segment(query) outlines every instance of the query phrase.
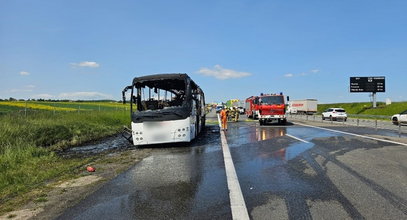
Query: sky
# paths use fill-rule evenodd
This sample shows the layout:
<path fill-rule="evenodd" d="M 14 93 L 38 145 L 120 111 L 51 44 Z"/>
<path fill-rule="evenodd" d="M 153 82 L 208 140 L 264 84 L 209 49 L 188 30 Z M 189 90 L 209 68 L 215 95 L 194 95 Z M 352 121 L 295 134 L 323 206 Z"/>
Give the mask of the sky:
<path fill-rule="evenodd" d="M 293 100 L 312 98 L 317 99 L 320 103 L 359 102 L 371 101 L 370 93 L 349 93 L 349 78 L 353 76 L 386 76 L 386 92 L 377 94 L 377 100 L 407 101 L 407 1 L 403 0 L 249 0 L 123 0 L 119 1 L 97 0 L 0 0 L 0 99 L 16 98 L 21 99 L 32 98 L 86 100 L 109 99 L 120 100 L 123 88 L 131 84 L 133 77 L 161 73 L 187 73 L 205 92 L 206 102 L 220 102 L 232 99 L 242 99 L 262 93 L 283 93 Z"/>

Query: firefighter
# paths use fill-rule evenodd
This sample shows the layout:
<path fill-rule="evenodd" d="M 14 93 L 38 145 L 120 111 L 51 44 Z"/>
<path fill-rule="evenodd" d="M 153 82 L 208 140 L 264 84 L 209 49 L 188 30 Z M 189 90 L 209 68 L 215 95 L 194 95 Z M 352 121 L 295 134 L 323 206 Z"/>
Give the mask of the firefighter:
<path fill-rule="evenodd" d="M 223 108 L 220 113 L 221 120 L 221 124 L 222 130 L 227 130 L 227 125 L 228 113 L 226 108 Z"/>
<path fill-rule="evenodd" d="M 234 111 L 232 107 L 229 107 L 227 111 L 228 113 L 228 121 L 232 121 L 234 118 Z"/>
<path fill-rule="evenodd" d="M 238 108 L 236 107 L 234 107 L 234 120 L 236 123 L 239 119 L 239 115 L 240 113 Z"/>

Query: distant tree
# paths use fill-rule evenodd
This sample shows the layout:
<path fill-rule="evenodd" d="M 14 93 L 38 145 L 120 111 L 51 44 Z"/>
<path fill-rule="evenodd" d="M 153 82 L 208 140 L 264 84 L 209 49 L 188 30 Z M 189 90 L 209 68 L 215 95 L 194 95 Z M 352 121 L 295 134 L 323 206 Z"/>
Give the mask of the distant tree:
<path fill-rule="evenodd" d="M 10 96 L 9 101 L 16 101 L 16 99 L 11 97 Z"/>
<path fill-rule="evenodd" d="M 24 99 L 20 99 L 17 101 L 26 101 Z"/>

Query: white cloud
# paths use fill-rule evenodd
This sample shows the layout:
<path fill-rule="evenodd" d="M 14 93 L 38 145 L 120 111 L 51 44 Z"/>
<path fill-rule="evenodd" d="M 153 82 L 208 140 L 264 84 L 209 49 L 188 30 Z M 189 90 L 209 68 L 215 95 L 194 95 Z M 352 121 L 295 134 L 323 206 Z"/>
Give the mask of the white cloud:
<path fill-rule="evenodd" d="M 9 92 L 14 93 L 28 92 L 32 92 L 33 90 L 36 86 L 34 85 L 26 85 L 26 86 L 19 88 L 9 90 Z"/>
<path fill-rule="evenodd" d="M 314 69 L 309 72 L 316 73 L 320 72 L 320 70 L 318 69 Z"/>
<path fill-rule="evenodd" d="M 51 99 L 55 98 L 55 96 L 48 94 L 37 94 L 33 96 L 33 98 L 40 99 Z"/>
<path fill-rule="evenodd" d="M 27 76 L 31 74 L 30 73 L 26 71 L 21 71 L 19 74 L 23 76 Z"/>
<path fill-rule="evenodd" d="M 239 78 L 248 76 L 252 75 L 251 73 L 247 72 L 239 72 L 234 70 L 228 69 L 226 69 L 219 65 L 215 65 L 213 69 L 206 68 L 202 68 L 197 72 L 200 74 L 207 76 L 211 76 L 221 80 L 229 79 L 234 78 Z"/>
<path fill-rule="evenodd" d="M 291 73 L 288 73 L 283 76 L 288 78 L 291 77 L 292 77 L 295 75 Z"/>
<path fill-rule="evenodd" d="M 74 67 L 84 67 L 97 68 L 101 65 L 96 62 L 92 61 L 83 61 L 85 62 L 76 63 L 72 63 L 70 64 Z"/>
<path fill-rule="evenodd" d="M 105 94 L 98 92 L 72 92 L 70 93 L 63 93 L 59 94 L 58 98 L 62 99 L 79 100 L 88 100 L 105 99 L 113 99 L 113 96 L 111 95 Z"/>
<path fill-rule="evenodd" d="M 32 92 L 32 89 L 12 89 L 8 91 L 12 93 L 29 92 Z"/>
<path fill-rule="evenodd" d="M 291 73 L 285 74 L 283 76 L 288 78 L 292 77 L 301 76 L 306 76 L 318 73 L 319 72 L 321 71 L 318 69 L 313 69 L 307 72 L 303 72 L 296 74 Z"/>

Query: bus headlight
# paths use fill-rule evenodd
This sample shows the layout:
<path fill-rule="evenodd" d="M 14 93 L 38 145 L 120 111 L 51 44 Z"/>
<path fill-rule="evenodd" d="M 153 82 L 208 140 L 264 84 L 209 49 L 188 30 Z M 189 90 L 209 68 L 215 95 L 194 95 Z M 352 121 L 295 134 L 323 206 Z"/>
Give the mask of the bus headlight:
<path fill-rule="evenodd" d="M 143 140 L 142 133 L 141 131 L 133 131 L 133 136 L 134 140 L 138 141 L 142 141 Z"/>
<path fill-rule="evenodd" d="M 179 138 L 183 137 L 185 138 L 188 134 L 189 127 L 188 129 L 188 127 L 185 127 L 181 128 L 175 129 L 175 136 L 173 137 Z"/>

